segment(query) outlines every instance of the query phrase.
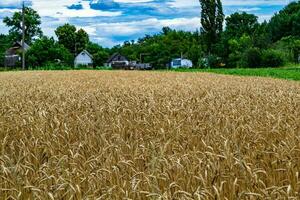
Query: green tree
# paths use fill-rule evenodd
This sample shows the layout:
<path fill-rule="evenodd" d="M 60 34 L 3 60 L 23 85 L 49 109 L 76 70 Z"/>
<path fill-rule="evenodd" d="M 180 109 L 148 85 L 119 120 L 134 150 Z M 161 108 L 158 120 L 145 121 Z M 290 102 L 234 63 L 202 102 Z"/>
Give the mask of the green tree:
<path fill-rule="evenodd" d="M 291 36 L 299 36 L 300 34 L 300 1 L 296 1 L 298 2 L 293 2 L 288 5 L 282 10 L 278 13 L 273 16 L 270 21 L 269 24 L 268 29 L 269 27 L 270 36 L 273 42 L 275 42 L 279 40 L 284 37 Z"/>
<path fill-rule="evenodd" d="M 0 67 L 3 66 L 4 66 L 4 62 L 5 54 L 6 50 L 8 49 L 11 42 L 10 41 L 9 37 L 6 35 L 0 34 Z"/>
<path fill-rule="evenodd" d="M 253 68 L 257 68 L 261 66 L 261 57 L 262 57 L 260 49 L 251 47 L 253 48 L 251 48 L 247 49 L 242 55 L 239 65 L 241 66 L 239 67 Z"/>
<path fill-rule="evenodd" d="M 251 37 L 245 34 L 243 36 L 237 39 L 230 39 L 228 42 L 229 48 L 230 54 L 229 52 L 227 64 L 230 67 L 244 67 L 243 64 L 243 56 L 244 56 L 246 51 L 247 51 L 254 46 L 253 45 Z"/>
<path fill-rule="evenodd" d="M 274 44 L 275 49 L 281 52 L 287 60 L 287 61 L 297 63 L 299 62 L 300 52 L 300 39 L 297 37 L 292 36 L 288 36 L 283 38 L 279 41 Z"/>
<path fill-rule="evenodd" d="M 76 33 L 76 54 L 77 54 L 84 50 L 87 46 L 89 42 L 89 36 L 83 29 L 79 29 Z"/>
<path fill-rule="evenodd" d="M 89 53 L 93 55 L 94 66 L 97 67 L 104 66 L 104 64 L 107 60 L 109 57 L 109 50 L 104 48 L 99 45 L 95 43 L 89 42 L 86 49 Z"/>
<path fill-rule="evenodd" d="M 60 64 L 60 65 L 73 66 L 73 60 L 74 58 L 72 54 L 62 45 L 57 43 L 53 38 L 49 38 L 44 36 L 40 39 L 36 40 L 34 44 L 31 46 L 30 50 L 26 53 L 28 65 L 33 68 L 38 67 L 43 67 L 47 65 Z"/>
<path fill-rule="evenodd" d="M 59 27 L 55 30 L 55 33 L 58 39 L 59 43 L 63 45 L 66 48 L 73 54 L 76 55 L 86 48 L 89 41 L 89 37 L 87 33 L 82 29 L 77 30 L 75 26 L 67 23 L 67 24 L 64 25 Z"/>
<path fill-rule="evenodd" d="M 26 7 L 25 10 L 25 41 L 29 44 L 31 44 L 33 39 L 36 37 L 41 37 L 42 35 L 42 31 L 40 27 L 41 23 L 41 19 L 38 13 L 34 10 L 32 8 Z M 4 17 L 3 22 L 6 26 L 10 27 L 9 34 L 11 38 L 11 40 L 16 41 L 21 41 L 22 39 L 22 12 L 15 12 L 13 16 L 11 17 Z"/>
<path fill-rule="evenodd" d="M 251 36 L 257 28 L 259 25 L 258 21 L 258 17 L 252 14 L 248 14 L 245 12 L 241 13 L 235 13 L 226 18 L 226 28 L 225 32 L 228 38 L 237 38 L 241 37 L 245 34 L 249 35 Z"/>
<path fill-rule="evenodd" d="M 285 61 L 282 53 L 279 51 L 272 49 L 267 49 L 269 50 L 264 50 L 262 53 L 262 65 L 265 67 L 279 67 L 284 65 L 285 63 Z"/>
<path fill-rule="evenodd" d="M 252 39 L 255 47 L 262 49 L 264 48 L 268 48 L 270 47 L 272 43 L 270 35 L 268 31 L 268 24 L 265 20 L 263 23 L 259 24 L 256 27 L 252 35 Z"/>
<path fill-rule="evenodd" d="M 205 42 L 207 49 L 207 53 L 211 53 L 213 49 L 213 44 L 214 46 L 217 42 L 223 30 L 223 26 L 224 16 L 221 0 L 198 0 L 200 1 L 201 9 L 201 26 L 202 24 L 201 32 L 204 34 L 205 38 Z"/>
<path fill-rule="evenodd" d="M 179 58 L 182 56 L 185 58 L 192 60 L 195 66 L 197 65 L 199 61 L 201 56 L 203 55 L 202 46 L 198 45 L 201 43 L 201 37 L 199 31 L 193 32 L 177 31 L 167 27 L 164 27 L 161 32 L 152 36 L 148 35 L 142 38 L 139 38 L 137 42 L 125 42 L 122 46 L 118 45 L 118 46 L 112 48 L 110 54 L 118 52 L 125 56 L 129 59 L 139 61 L 146 63 L 150 63 L 155 68 L 166 68 L 168 64 L 170 64 L 171 60 L 175 58 Z M 142 55 L 142 60 L 140 60 L 140 55 Z"/>
<path fill-rule="evenodd" d="M 64 25 L 59 27 L 55 30 L 55 33 L 58 39 L 59 43 L 69 50 L 69 51 L 74 54 L 77 52 L 75 52 L 76 34 L 76 27 L 67 23 L 67 24 Z"/>

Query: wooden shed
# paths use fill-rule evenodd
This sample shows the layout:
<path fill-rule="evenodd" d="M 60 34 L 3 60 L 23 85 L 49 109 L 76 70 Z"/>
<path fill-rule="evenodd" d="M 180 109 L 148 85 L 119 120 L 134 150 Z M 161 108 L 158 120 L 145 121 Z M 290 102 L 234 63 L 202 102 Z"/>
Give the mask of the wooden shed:
<path fill-rule="evenodd" d="M 5 55 L 5 59 L 4 63 L 5 67 L 12 67 L 16 66 L 17 63 L 21 61 L 21 55 L 23 51 L 22 42 L 15 42 L 10 48 L 6 50 Z M 25 43 L 24 46 L 24 51 L 27 51 L 31 48 L 30 47 L 29 45 Z"/>

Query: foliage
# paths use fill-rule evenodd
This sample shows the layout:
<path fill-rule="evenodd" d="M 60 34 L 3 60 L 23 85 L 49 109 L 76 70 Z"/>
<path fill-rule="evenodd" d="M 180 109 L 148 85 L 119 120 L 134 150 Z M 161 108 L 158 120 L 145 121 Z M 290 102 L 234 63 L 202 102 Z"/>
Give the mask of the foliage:
<path fill-rule="evenodd" d="M 243 57 L 245 52 L 253 46 L 253 44 L 250 36 L 244 34 L 242 37 L 235 39 L 231 39 L 228 41 L 229 55 L 227 61 L 227 65 L 230 67 L 241 67 Z"/>
<path fill-rule="evenodd" d="M 203 35 L 205 38 L 205 42 L 207 49 L 207 54 L 212 53 L 212 49 L 213 47 L 217 42 L 223 30 L 223 26 L 224 16 L 221 0 L 198 0 L 200 1 L 201 9 L 201 24 L 202 26 L 201 31 Z"/>
<path fill-rule="evenodd" d="M 177 58 L 183 57 L 192 60 L 193 64 L 197 66 L 199 59 L 203 55 L 202 50 L 202 46 L 199 45 L 201 39 L 198 32 L 191 32 L 179 31 L 173 30 L 167 27 L 164 27 L 161 33 L 151 36 L 147 35 L 136 42 L 126 42 L 121 46 L 116 46 L 111 49 L 111 54 L 118 52 L 122 54 L 131 60 L 135 60 L 146 63 L 150 63 L 154 68 L 159 69 L 165 69 L 172 59 Z"/>
<path fill-rule="evenodd" d="M 281 66 L 286 62 L 291 63 L 298 63 L 300 59 L 300 20 L 300 2 L 294 2 L 290 4 L 277 14 L 274 15 L 270 22 L 259 23 L 257 16 L 244 12 L 234 13 L 226 18 L 226 26 L 224 30 L 222 28 L 224 17 L 221 0 L 200 0 L 201 8 L 201 19 L 202 27 L 201 31 L 190 32 L 174 30 L 169 27 L 163 27 L 161 32 L 153 35 L 146 35 L 136 41 L 125 41 L 122 45 L 118 45 L 110 49 L 103 48 L 102 46 L 89 41 L 89 35 L 82 29 L 77 30 L 75 26 L 70 24 L 66 24 L 57 28 L 55 32 L 57 36 L 60 47 L 52 41 L 50 45 L 55 49 L 54 57 L 62 57 L 65 65 L 70 66 L 74 64 L 69 59 L 86 49 L 93 55 L 94 67 L 102 66 L 112 54 L 118 52 L 125 56 L 132 61 L 137 61 L 143 63 L 149 63 L 156 69 L 167 69 L 172 59 L 181 57 L 191 59 L 195 68 L 202 67 L 209 67 L 213 68 L 226 66 L 226 68 L 264 67 L 264 65 L 273 66 Z M 32 26 L 36 26 L 38 33 L 40 23 L 40 19 L 37 13 L 31 9 L 27 8 L 27 21 L 35 21 Z M 36 56 L 28 57 L 30 63 L 36 66 L 40 64 L 54 65 L 53 57 L 49 56 L 43 62 Z M 38 41 L 34 48 L 40 50 L 44 55 L 49 43 Z M 5 18 L 6 21 L 17 21 L 20 17 L 20 12 L 16 12 L 12 18 Z M 3 41 L 4 35 L 0 41 L 4 44 L 10 44 L 13 42 L 12 37 L 5 36 L 5 41 Z M 0 48 L 0 59 L 3 60 L 4 52 L 9 46 L 3 44 Z M 62 51 L 61 56 L 56 53 Z M 60 49 L 63 45 L 66 49 Z"/>
<path fill-rule="evenodd" d="M 57 43 L 53 38 L 43 37 L 42 38 L 38 40 L 31 46 L 30 50 L 26 53 L 28 65 L 33 68 L 37 67 L 46 66 L 52 66 L 56 65 L 59 66 L 57 67 L 66 65 L 69 66 L 73 66 L 73 57 L 71 53 L 63 46 Z"/>
<path fill-rule="evenodd" d="M 205 58 L 204 57 L 200 63 L 200 67 L 203 68 L 216 68 L 220 67 L 221 61 L 220 57 L 217 56 L 217 55 L 213 55 L 211 54 Z"/>
<path fill-rule="evenodd" d="M 270 36 L 273 42 L 275 42 L 279 40 L 284 37 L 291 36 L 299 36 L 300 32 L 300 1 L 296 1 L 291 3 L 278 13 L 273 16 L 270 21 L 269 24 L 268 29 L 269 27 Z"/>
<path fill-rule="evenodd" d="M 86 48 L 89 53 L 94 56 L 93 57 L 94 67 L 99 67 L 104 66 L 104 64 L 107 60 L 109 57 L 109 50 L 104 48 L 97 44 L 90 42 L 89 42 Z"/>
<path fill-rule="evenodd" d="M 249 48 L 244 52 L 240 61 L 240 66 L 246 68 L 256 68 L 261 66 L 261 62 L 262 57 L 260 49 L 256 48 Z"/>
<path fill-rule="evenodd" d="M 75 50 L 76 32 L 76 28 L 74 25 L 66 24 L 65 25 L 58 27 L 55 31 L 55 33 L 58 39 L 59 43 L 69 50 L 70 52 L 74 54 L 76 53 Z"/>
<path fill-rule="evenodd" d="M 67 24 L 64 25 L 59 27 L 55 30 L 55 33 L 57 37 L 60 44 L 61 44 L 69 50 L 72 54 L 76 55 L 86 48 L 89 41 L 89 37 L 87 33 L 82 29 L 80 29 L 77 31 L 76 27 L 67 23 Z"/>
<path fill-rule="evenodd" d="M 262 53 L 262 65 L 266 67 L 279 67 L 284 65 L 285 61 L 283 55 L 280 51 L 272 50 L 274 49 L 270 49 L 268 50 L 264 50 Z"/>
<path fill-rule="evenodd" d="M 36 37 L 41 37 L 42 35 L 42 31 L 40 27 L 41 23 L 41 19 L 38 13 L 34 10 L 32 8 L 26 7 L 25 10 L 25 41 L 29 44 L 31 44 L 33 39 Z M 15 12 L 13 16 L 11 17 L 4 17 L 3 22 L 6 26 L 10 27 L 9 34 L 10 36 L 12 41 L 21 41 L 22 39 L 22 12 Z"/>
<path fill-rule="evenodd" d="M 274 44 L 274 48 L 282 53 L 287 60 L 288 61 L 294 63 L 299 63 L 300 55 L 300 39 L 299 37 L 289 36 L 288 37 L 284 37 L 279 41 Z"/>
<path fill-rule="evenodd" d="M 235 13 L 226 18 L 226 28 L 225 33 L 227 38 L 231 38 L 231 39 L 243 37 L 241 36 L 245 35 L 249 35 L 249 36 L 253 34 L 259 25 L 258 21 L 258 17 L 252 14 L 248 14 L 245 12 L 241 13 Z"/>
<path fill-rule="evenodd" d="M 83 29 L 79 29 L 76 33 L 76 39 L 75 44 L 76 54 L 77 54 L 86 49 L 87 45 L 89 42 L 89 36 Z"/>
<path fill-rule="evenodd" d="M 4 66 L 4 62 L 5 54 L 6 50 L 8 49 L 11 42 L 10 41 L 8 36 L 1 34 L 0 35 L 0 67 L 3 66 Z"/>
<path fill-rule="evenodd" d="M 49 71 L 54 70 L 74 70 L 74 68 L 70 66 L 66 66 L 61 64 L 53 63 L 47 63 L 41 67 L 37 66 L 39 67 L 31 67 L 28 69 L 33 70 L 48 70 L 46 71 L 51 70 Z"/>

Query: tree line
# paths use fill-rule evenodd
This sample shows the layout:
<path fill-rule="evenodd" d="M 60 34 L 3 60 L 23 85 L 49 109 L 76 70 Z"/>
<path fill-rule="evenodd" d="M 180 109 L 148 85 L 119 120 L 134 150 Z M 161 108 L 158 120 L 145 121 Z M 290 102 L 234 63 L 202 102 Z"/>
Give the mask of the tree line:
<path fill-rule="evenodd" d="M 26 53 L 27 66 L 33 68 L 51 65 L 66 66 L 73 66 L 74 57 L 84 49 L 88 50 L 93 55 L 95 66 L 102 66 L 109 56 L 116 52 L 120 53 L 129 59 L 151 64 L 156 68 L 162 69 L 167 67 L 171 60 L 182 56 L 191 60 L 196 67 L 226 68 L 234 68 L 275 67 L 282 66 L 286 63 L 298 63 L 300 58 L 300 1 L 292 2 L 272 17 L 269 21 L 259 22 L 257 16 L 244 12 L 237 12 L 225 17 L 221 0 L 200 0 L 201 10 L 201 28 L 193 32 L 175 30 L 165 26 L 159 33 L 152 35 L 147 35 L 136 40 L 129 41 L 125 41 L 122 45 L 118 45 L 111 48 L 104 48 L 100 45 L 90 41 L 89 36 L 83 29 L 77 29 L 74 25 L 68 24 L 58 27 L 55 31 L 57 40 L 51 37 L 44 36 L 40 27 L 41 23 L 41 19 L 37 12 L 31 8 L 25 8 L 25 21 L 26 27 L 25 34 L 26 42 L 31 46 L 30 50 Z M 4 52 L 13 42 L 21 40 L 21 12 L 16 12 L 13 16 L 4 18 L 3 23 L 10 28 L 8 35 L 0 35 L 0 60 L 4 60 Z"/>

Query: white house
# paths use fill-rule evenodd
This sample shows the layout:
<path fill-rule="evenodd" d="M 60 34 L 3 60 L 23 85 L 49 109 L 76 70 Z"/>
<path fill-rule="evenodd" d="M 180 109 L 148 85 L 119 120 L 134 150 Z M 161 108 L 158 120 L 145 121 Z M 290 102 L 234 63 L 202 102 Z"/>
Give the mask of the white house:
<path fill-rule="evenodd" d="M 93 57 L 88 51 L 84 50 L 82 52 L 77 55 L 75 59 L 74 64 L 75 67 L 82 66 L 88 66 L 92 67 L 93 65 Z"/>
<path fill-rule="evenodd" d="M 192 68 L 193 66 L 193 65 L 192 61 L 187 59 L 177 58 L 178 59 L 173 59 L 171 63 L 171 68 L 177 69 L 178 68 Z"/>

